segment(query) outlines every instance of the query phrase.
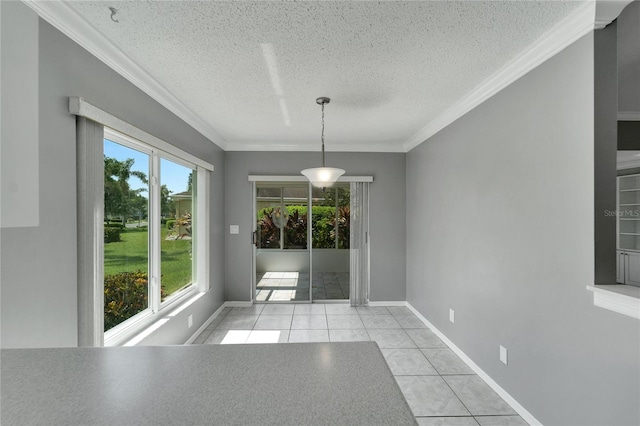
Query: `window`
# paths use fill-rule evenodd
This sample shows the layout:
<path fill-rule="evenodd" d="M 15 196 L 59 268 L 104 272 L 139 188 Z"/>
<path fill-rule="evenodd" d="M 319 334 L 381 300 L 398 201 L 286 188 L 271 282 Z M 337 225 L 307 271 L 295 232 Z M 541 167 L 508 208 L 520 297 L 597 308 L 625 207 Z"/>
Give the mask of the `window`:
<path fill-rule="evenodd" d="M 290 184 L 286 186 L 278 186 L 266 185 L 257 188 L 257 216 L 258 247 L 265 249 L 306 250 L 307 246 L 308 230 L 307 226 L 308 184 Z"/>
<path fill-rule="evenodd" d="M 312 199 L 313 207 L 312 211 L 313 249 L 349 249 L 350 213 L 350 189 L 348 185 L 338 183 L 330 188 L 324 189 L 312 187 Z"/>
<path fill-rule="evenodd" d="M 213 165 L 172 145 L 77 97 L 69 97 L 69 112 L 76 116 L 77 157 L 76 170 L 77 181 L 78 293 L 78 346 L 132 345 L 173 318 L 209 289 L 209 207 L 209 183 Z"/>
<path fill-rule="evenodd" d="M 302 185 L 292 183 L 285 186 L 264 183 L 256 188 L 257 224 L 258 247 L 262 249 L 291 249 L 306 250 L 308 246 L 308 208 L 309 186 L 308 182 Z M 350 189 L 348 184 L 340 183 L 325 189 L 312 187 L 311 203 L 312 207 L 312 249 L 349 249 L 350 209 Z"/>
<path fill-rule="evenodd" d="M 192 284 L 192 278 L 195 274 L 193 258 L 193 245 L 195 237 L 192 226 L 196 213 L 196 183 L 197 175 L 193 167 L 188 167 L 161 157 L 160 162 L 161 179 L 160 196 L 161 229 L 161 296 L 162 301 L 187 288 Z"/>
<path fill-rule="evenodd" d="M 104 279 L 105 306 L 104 331 L 108 330 L 137 314 L 149 308 L 148 272 L 149 252 L 148 214 L 149 210 L 149 171 L 150 155 L 105 139 L 104 144 Z"/>
<path fill-rule="evenodd" d="M 197 257 L 198 243 L 199 196 L 199 167 L 194 164 L 105 127 L 104 138 L 104 323 L 105 340 L 124 331 L 141 319 L 153 315 L 183 296 L 195 290 L 198 273 Z"/>

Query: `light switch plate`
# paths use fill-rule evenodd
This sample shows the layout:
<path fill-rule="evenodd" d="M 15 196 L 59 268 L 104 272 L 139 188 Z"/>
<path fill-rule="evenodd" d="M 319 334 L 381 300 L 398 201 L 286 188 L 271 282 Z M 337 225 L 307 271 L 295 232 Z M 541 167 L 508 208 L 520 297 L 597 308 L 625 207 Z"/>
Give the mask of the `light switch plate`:
<path fill-rule="evenodd" d="M 455 314 L 453 309 L 449 309 L 449 318 L 450 322 L 454 323 L 455 321 Z"/>
<path fill-rule="evenodd" d="M 230 234 L 239 234 L 239 225 L 230 225 Z"/>
<path fill-rule="evenodd" d="M 508 364 L 507 357 L 507 349 L 501 345 L 500 346 L 500 361 L 504 363 L 506 365 Z"/>

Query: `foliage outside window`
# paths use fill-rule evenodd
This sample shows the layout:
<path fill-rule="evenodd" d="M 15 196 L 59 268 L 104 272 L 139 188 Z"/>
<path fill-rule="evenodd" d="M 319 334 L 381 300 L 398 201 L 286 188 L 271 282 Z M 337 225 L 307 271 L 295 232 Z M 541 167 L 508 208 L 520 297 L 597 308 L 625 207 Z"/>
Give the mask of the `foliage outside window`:
<path fill-rule="evenodd" d="M 280 249 L 283 243 L 285 249 L 307 249 L 308 211 L 307 201 L 295 203 L 284 198 L 282 188 L 258 188 L 258 198 L 264 204 L 272 205 L 260 208 L 257 213 L 258 248 L 267 249 Z M 349 187 L 337 187 L 324 190 L 314 190 L 312 204 L 312 248 L 317 249 L 349 249 L 350 214 L 349 203 Z M 284 233 L 283 237 L 281 242 L 281 233 Z M 281 198 L 280 202 L 275 200 Z"/>
<path fill-rule="evenodd" d="M 151 308 L 154 298 L 162 301 L 192 284 L 195 264 L 192 254 L 192 218 L 196 201 L 193 169 L 161 157 L 154 168 L 151 150 L 141 146 L 140 150 L 105 139 L 104 144 L 104 218 L 104 330 L 107 331 L 136 315 Z M 153 226 L 160 230 L 156 243 L 159 247 L 160 258 L 154 260 L 151 233 Z M 152 293 L 149 278 L 154 270 L 159 270 L 160 283 L 157 294 Z M 149 182 L 154 175 L 161 175 L 159 190 L 154 192 Z M 154 207 L 159 214 L 150 214 Z M 173 220 L 171 228 L 165 225 Z"/>

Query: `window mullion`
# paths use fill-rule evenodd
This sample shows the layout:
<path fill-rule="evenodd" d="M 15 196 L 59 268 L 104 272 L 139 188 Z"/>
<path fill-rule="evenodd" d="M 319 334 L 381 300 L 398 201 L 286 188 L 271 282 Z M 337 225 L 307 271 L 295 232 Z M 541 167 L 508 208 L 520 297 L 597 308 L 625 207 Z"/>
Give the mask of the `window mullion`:
<path fill-rule="evenodd" d="M 150 159 L 151 163 L 150 171 L 151 170 L 149 182 L 150 184 L 149 209 L 148 221 L 149 239 L 149 270 L 150 274 L 149 299 L 149 305 L 154 313 L 159 311 L 161 300 L 160 290 L 161 284 L 161 261 L 160 263 L 161 251 L 160 194 L 160 158 L 158 152 L 154 150 Z"/>

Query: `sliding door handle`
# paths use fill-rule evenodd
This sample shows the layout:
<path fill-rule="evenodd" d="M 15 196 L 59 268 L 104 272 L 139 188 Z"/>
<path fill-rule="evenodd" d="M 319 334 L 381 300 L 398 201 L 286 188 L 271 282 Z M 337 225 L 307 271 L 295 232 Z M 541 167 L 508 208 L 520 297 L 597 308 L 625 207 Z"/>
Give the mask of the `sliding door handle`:
<path fill-rule="evenodd" d="M 257 231 L 253 231 L 252 240 L 253 245 L 258 246 L 258 242 Z"/>

